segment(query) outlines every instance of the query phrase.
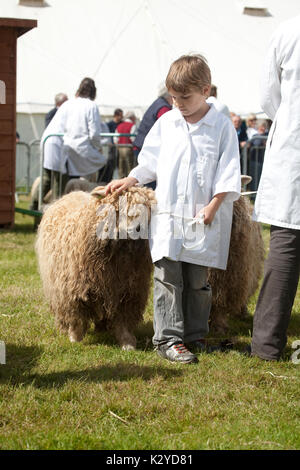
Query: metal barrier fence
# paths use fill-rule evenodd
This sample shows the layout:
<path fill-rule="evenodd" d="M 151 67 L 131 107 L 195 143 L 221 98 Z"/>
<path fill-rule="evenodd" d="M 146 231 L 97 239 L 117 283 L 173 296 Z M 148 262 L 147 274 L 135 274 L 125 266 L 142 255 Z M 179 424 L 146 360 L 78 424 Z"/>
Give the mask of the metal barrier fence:
<path fill-rule="evenodd" d="M 16 163 L 16 197 L 20 194 L 29 194 L 33 183 L 39 175 L 42 186 L 44 181 L 43 174 L 44 150 L 47 139 L 53 136 L 59 137 L 63 137 L 63 134 L 50 134 L 42 143 L 42 148 L 40 140 L 33 140 L 28 144 L 24 142 L 17 142 Z M 133 148 L 132 144 L 117 144 L 113 143 L 113 139 L 123 136 L 124 137 L 134 137 L 137 135 L 135 134 L 102 133 L 101 132 L 102 152 L 108 159 L 110 149 L 114 148 L 125 147 Z M 43 200 L 43 187 L 39 194 L 38 210 L 41 210 Z M 62 196 L 62 172 L 59 179 L 59 189 L 58 196 Z M 51 190 L 53 186 L 53 173 L 52 171 L 51 182 Z M 118 169 L 115 168 L 114 176 L 117 176 Z"/>
<path fill-rule="evenodd" d="M 44 155 L 41 155 L 40 146 L 40 140 L 35 139 L 27 143 L 21 141 L 17 142 L 16 151 L 16 180 L 15 191 L 17 195 L 24 194 L 29 195 L 33 183 L 37 177 L 42 175 L 41 167 L 43 164 Z M 102 153 L 108 158 L 109 150 L 112 146 L 118 147 L 118 145 L 112 143 L 112 138 L 122 136 L 126 136 L 135 137 L 136 134 L 123 134 L 101 133 L 102 143 Z M 55 136 L 63 136 L 63 134 L 55 134 Z M 42 146 L 44 147 L 45 141 Z M 128 147 L 132 147 L 130 144 Z"/>
<path fill-rule="evenodd" d="M 30 145 L 21 141 L 17 143 L 16 152 L 16 187 L 15 189 L 17 194 L 28 194 L 30 190 L 30 171 L 31 173 L 30 164 L 31 159 L 30 156 Z"/>
<path fill-rule="evenodd" d="M 252 180 L 249 186 L 250 191 L 257 191 L 261 175 L 264 158 L 264 155 L 266 146 L 267 136 L 257 134 L 249 140 L 245 146 L 242 151 L 241 160 L 241 170 L 242 174 L 251 176 Z"/>
<path fill-rule="evenodd" d="M 16 163 L 16 194 L 29 194 L 32 184 L 39 175 L 42 182 L 45 141 L 52 135 L 44 140 L 41 153 L 40 148 L 40 140 L 34 140 L 29 143 L 21 142 L 17 142 Z M 257 190 L 262 168 L 267 137 L 258 135 L 247 142 L 247 145 L 243 148 L 241 158 L 241 166 L 242 174 L 248 174 L 253 178 L 249 188 L 253 191 Z M 118 144 L 112 144 L 112 138 L 123 136 L 135 137 L 135 134 L 125 134 L 101 133 L 101 137 L 103 141 L 102 148 L 102 153 L 108 158 L 109 149 L 113 146 L 119 148 Z M 42 205 L 42 192 L 40 191 L 39 209 Z M 63 134 L 53 134 L 53 136 L 63 136 Z M 60 196 L 61 194 L 61 179 L 60 181 Z M 127 145 L 127 147 L 132 147 L 132 145 Z M 116 171 L 115 176 L 118 176 Z M 124 144 L 120 146 L 124 147 Z"/>
<path fill-rule="evenodd" d="M 16 178 L 15 191 L 18 195 L 21 194 L 29 194 L 33 182 L 40 174 L 40 140 L 34 140 L 28 143 L 26 143 L 21 141 L 17 142 L 16 149 Z"/>

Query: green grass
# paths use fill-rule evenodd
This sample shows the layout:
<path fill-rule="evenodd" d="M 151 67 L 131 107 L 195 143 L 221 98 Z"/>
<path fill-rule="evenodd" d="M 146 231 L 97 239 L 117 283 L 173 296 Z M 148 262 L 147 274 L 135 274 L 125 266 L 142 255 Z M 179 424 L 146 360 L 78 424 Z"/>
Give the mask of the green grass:
<path fill-rule="evenodd" d="M 300 339 L 300 295 L 299 288 L 289 329 L 289 340 L 284 360 L 274 363 L 243 356 L 238 350 L 250 343 L 252 317 L 231 322 L 229 334 L 236 341 L 237 349 L 228 353 L 204 354 L 199 357 L 199 364 L 184 366 L 163 361 L 153 352 L 151 344 L 152 328 L 152 302 L 150 298 L 143 324 L 137 330 L 138 350 L 131 352 L 122 352 L 109 335 L 100 335 L 91 330 L 82 343 L 74 344 L 58 332 L 43 296 L 34 250 L 33 218 L 17 214 L 15 230 L 0 232 L 0 340 L 5 341 L 7 350 L 7 365 L 0 365 L 0 449 L 160 449 L 164 450 L 221 449 L 300 449 L 299 366 L 290 361 L 292 340 Z M 256 299 L 255 295 L 248 306 L 253 315 Z M 267 244 L 268 232 L 264 226 L 264 234 Z"/>

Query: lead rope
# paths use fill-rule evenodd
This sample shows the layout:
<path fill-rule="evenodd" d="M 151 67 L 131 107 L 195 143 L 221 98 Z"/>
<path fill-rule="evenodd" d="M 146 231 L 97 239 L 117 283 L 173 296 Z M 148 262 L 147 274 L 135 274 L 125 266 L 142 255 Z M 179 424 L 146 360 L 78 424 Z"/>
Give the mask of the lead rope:
<path fill-rule="evenodd" d="M 200 214 L 200 216 L 196 218 L 194 217 L 187 217 L 173 213 L 169 211 L 160 211 L 156 213 L 159 215 L 165 214 L 185 220 L 188 220 L 187 227 L 191 226 L 196 223 L 203 226 L 203 234 L 202 238 L 193 245 L 191 245 L 187 246 L 184 241 L 183 242 L 183 247 L 188 250 L 195 249 L 198 245 L 202 244 L 205 237 L 204 230 L 205 225 L 204 224 L 204 214 Z M 185 241 L 184 225 L 182 225 L 182 235 L 183 239 Z"/>

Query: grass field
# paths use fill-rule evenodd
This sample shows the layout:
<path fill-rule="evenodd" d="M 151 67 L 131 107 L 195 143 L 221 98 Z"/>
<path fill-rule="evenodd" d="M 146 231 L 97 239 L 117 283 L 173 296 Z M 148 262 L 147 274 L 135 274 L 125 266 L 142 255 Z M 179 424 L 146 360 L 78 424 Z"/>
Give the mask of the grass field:
<path fill-rule="evenodd" d="M 247 357 L 240 352 L 250 341 L 252 318 L 232 322 L 228 336 L 234 339 L 236 349 L 227 353 L 201 354 L 198 364 L 182 366 L 164 361 L 157 356 L 151 347 L 152 325 L 152 299 L 148 304 L 143 323 L 137 331 L 138 347 L 136 351 L 122 352 L 110 336 L 95 334 L 92 329 L 82 343 L 73 344 L 57 331 L 42 293 L 34 249 L 35 234 L 32 230 L 33 218 L 17 214 L 15 230 L 0 232 L 0 339 L 6 343 L 6 365 L 0 365 L 0 449 L 159 449 L 163 450 L 222 449 L 300 449 L 300 414 L 299 397 L 300 365 L 291 362 L 291 345 L 294 340 L 300 340 L 300 291 L 299 287 L 289 330 L 289 340 L 284 359 L 275 363 Z M 256 296 L 249 303 L 249 311 L 253 314 Z M 268 232 L 265 227 L 264 234 L 267 244 Z"/>

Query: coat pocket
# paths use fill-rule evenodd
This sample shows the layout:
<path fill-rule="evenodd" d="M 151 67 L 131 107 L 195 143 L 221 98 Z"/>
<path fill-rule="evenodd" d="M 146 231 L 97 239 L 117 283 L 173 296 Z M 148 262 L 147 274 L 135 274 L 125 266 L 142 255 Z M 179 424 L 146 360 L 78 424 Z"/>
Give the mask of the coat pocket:
<path fill-rule="evenodd" d="M 197 156 L 196 165 L 196 172 L 198 184 L 202 187 L 203 187 L 205 183 L 210 184 L 209 182 L 211 182 L 214 177 L 218 161 L 216 155 L 212 153 L 212 154 L 203 155 Z"/>
<path fill-rule="evenodd" d="M 205 156 L 198 156 L 196 162 L 196 172 L 198 184 L 201 186 L 205 185 L 204 184 L 205 167 L 207 166 L 207 162 L 208 158 Z"/>

